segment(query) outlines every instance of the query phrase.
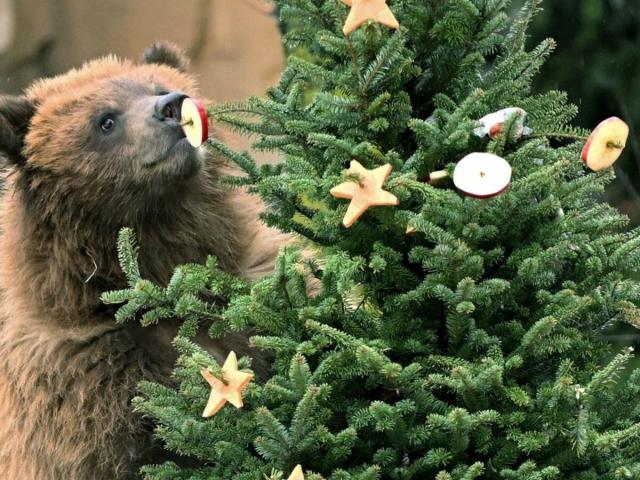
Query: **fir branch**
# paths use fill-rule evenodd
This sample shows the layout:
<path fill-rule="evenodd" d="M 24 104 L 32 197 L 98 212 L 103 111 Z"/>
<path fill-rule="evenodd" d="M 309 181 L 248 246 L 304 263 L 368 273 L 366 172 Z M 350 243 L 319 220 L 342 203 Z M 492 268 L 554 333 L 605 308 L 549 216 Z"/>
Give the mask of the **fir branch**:
<path fill-rule="evenodd" d="M 364 97 L 369 93 L 369 89 L 375 89 L 383 82 L 389 70 L 401 57 L 402 50 L 404 46 L 404 36 L 399 30 L 391 36 L 387 42 L 378 52 L 375 58 L 367 67 L 360 79 L 360 92 Z"/>
<path fill-rule="evenodd" d="M 526 0 L 515 20 L 512 24 L 508 34 L 505 40 L 505 44 L 511 53 L 524 50 L 526 38 L 526 31 L 535 15 L 542 10 L 540 7 L 542 0 Z"/>
<path fill-rule="evenodd" d="M 258 167 L 247 153 L 237 153 L 232 150 L 223 143 L 213 138 L 208 138 L 207 144 L 224 155 L 225 156 L 230 159 L 244 171 L 248 176 L 252 183 L 257 183 L 260 177 Z"/>
<path fill-rule="evenodd" d="M 117 246 L 119 263 L 127 278 L 129 286 L 133 288 L 141 278 L 138 263 L 138 249 L 135 238 L 135 234 L 131 228 L 122 228 L 119 233 Z"/>

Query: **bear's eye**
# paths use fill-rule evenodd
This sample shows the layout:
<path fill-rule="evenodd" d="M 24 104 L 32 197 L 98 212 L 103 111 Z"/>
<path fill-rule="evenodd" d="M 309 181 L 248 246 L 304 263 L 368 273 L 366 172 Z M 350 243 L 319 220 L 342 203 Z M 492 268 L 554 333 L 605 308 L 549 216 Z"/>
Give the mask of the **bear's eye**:
<path fill-rule="evenodd" d="M 107 115 L 100 120 L 100 126 L 101 130 L 105 133 L 107 133 L 111 131 L 115 125 L 115 120 L 112 115 Z"/>

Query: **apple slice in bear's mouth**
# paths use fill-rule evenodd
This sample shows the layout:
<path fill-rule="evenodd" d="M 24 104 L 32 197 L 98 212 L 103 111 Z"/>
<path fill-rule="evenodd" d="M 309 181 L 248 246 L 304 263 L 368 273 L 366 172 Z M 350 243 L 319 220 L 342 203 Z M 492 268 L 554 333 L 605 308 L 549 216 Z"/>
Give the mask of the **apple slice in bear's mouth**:
<path fill-rule="evenodd" d="M 183 100 L 181 108 L 181 125 L 188 142 L 193 146 L 197 148 L 208 138 L 208 120 L 205 105 L 201 101 L 187 97 Z"/>

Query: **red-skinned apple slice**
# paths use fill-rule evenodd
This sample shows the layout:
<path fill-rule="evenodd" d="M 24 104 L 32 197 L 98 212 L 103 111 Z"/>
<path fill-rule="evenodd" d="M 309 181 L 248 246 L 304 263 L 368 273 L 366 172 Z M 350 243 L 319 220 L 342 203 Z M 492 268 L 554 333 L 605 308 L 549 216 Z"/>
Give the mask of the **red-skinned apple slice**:
<path fill-rule="evenodd" d="M 629 133 L 629 127 L 624 121 L 617 117 L 610 117 L 599 124 L 593 131 L 589 137 L 582 151 L 582 160 L 591 170 L 596 171 L 602 170 L 611 166 L 620 156 L 626 144 Z"/>
<path fill-rule="evenodd" d="M 456 187 L 464 193 L 472 197 L 480 199 L 484 199 L 493 197 L 505 191 L 510 184 L 512 171 L 511 167 L 507 161 L 500 157 L 493 154 L 476 152 L 468 155 L 458 162 L 453 173 L 453 180 Z"/>
<path fill-rule="evenodd" d="M 208 122 L 205 104 L 197 99 L 188 98 L 184 98 L 181 108 L 181 121 L 182 127 L 188 142 L 193 146 L 197 148 L 208 138 Z"/>
<path fill-rule="evenodd" d="M 500 133 L 504 124 L 511 115 L 517 114 L 521 119 L 522 125 L 518 130 L 517 135 L 520 136 L 531 133 L 531 129 L 524 126 L 527 116 L 527 112 L 521 108 L 517 107 L 509 107 L 497 111 L 484 116 L 479 121 L 482 125 L 474 130 L 474 132 L 477 136 L 482 137 L 487 135 L 494 140 Z"/>

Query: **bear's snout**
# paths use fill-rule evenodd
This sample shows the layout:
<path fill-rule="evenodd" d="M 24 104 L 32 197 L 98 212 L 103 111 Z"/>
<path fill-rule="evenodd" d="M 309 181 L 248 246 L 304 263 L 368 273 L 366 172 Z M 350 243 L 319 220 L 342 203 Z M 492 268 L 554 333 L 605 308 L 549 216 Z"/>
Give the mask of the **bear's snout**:
<path fill-rule="evenodd" d="M 154 106 L 154 112 L 153 116 L 160 121 L 173 120 L 179 123 L 180 119 L 180 111 L 183 100 L 189 96 L 182 92 L 172 92 L 161 96 L 157 100 Z"/>

